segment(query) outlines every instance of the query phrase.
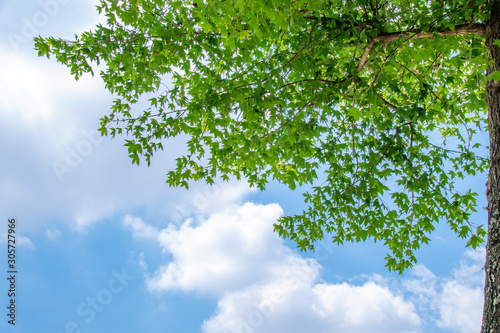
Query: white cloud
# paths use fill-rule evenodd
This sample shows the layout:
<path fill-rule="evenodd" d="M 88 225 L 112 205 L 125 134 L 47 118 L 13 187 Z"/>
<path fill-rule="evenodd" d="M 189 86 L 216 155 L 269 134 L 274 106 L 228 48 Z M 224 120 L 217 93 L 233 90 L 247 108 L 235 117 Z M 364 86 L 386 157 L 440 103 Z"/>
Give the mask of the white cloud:
<path fill-rule="evenodd" d="M 59 238 L 61 235 L 62 234 L 61 231 L 56 228 L 52 229 L 47 229 L 46 231 L 46 235 L 48 239 L 53 240 Z"/>
<path fill-rule="evenodd" d="M 150 290 L 167 290 L 171 289 L 194 290 L 213 293 L 219 293 L 240 288 L 256 281 L 265 282 L 274 279 L 283 269 L 297 260 L 305 260 L 291 255 L 289 249 L 283 246 L 282 241 L 273 231 L 273 224 L 282 213 L 281 208 L 276 204 L 264 206 L 248 203 L 242 206 L 230 208 L 212 215 L 206 220 L 196 224 L 189 220 L 178 228 L 171 225 L 160 232 L 159 241 L 162 247 L 173 255 L 173 261 L 160 268 L 148 282 Z"/>
<path fill-rule="evenodd" d="M 414 295 L 413 297 L 415 302 L 423 308 L 427 308 L 430 306 L 431 300 L 438 297 L 437 285 L 439 281 L 436 275 L 434 274 L 428 269 L 423 265 L 419 264 L 414 267 L 410 274 L 416 278 L 411 279 L 403 280 L 402 284 L 405 289 Z"/>
<path fill-rule="evenodd" d="M 132 233 L 134 237 L 140 238 L 157 239 L 159 233 L 157 229 L 147 224 L 140 218 L 135 218 L 127 214 L 123 220 L 123 224 L 128 227 L 132 229 Z"/>
<path fill-rule="evenodd" d="M 21 247 L 25 247 L 31 249 L 35 249 L 35 245 L 33 243 L 28 237 L 20 236 L 19 236 L 18 240 L 20 248 Z"/>
<path fill-rule="evenodd" d="M 15 234 L 16 240 L 15 238 L 16 243 L 15 246 L 17 247 L 31 249 L 35 249 L 35 246 L 33 242 L 28 237 L 19 235 L 20 234 Z M 7 240 L 8 238 L 7 233 L 0 233 L 0 244 L 7 244 Z"/>
<path fill-rule="evenodd" d="M 484 300 L 484 272 L 482 269 L 484 263 L 485 255 L 484 247 L 480 250 L 476 251 L 470 250 L 466 252 L 466 258 L 460 262 L 460 267 L 454 270 L 452 278 L 444 280 L 441 287 L 440 298 L 435 301 L 439 310 L 440 316 L 437 325 L 442 328 L 451 330 L 455 332 L 465 333 L 479 331 L 481 326 L 483 304 Z"/>
<path fill-rule="evenodd" d="M 138 263 L 140 268 L 144 271 L 146 271 L 148 268 L 148 266 L 146 262 L 145 263 L 144 254 L 142 251 L 139 255 L 139 259 Z"/>
<path fill-rule="evenodd" d="M 483 292 L 481 288 L 475 287 L 471 287 L 457 281 L 449 281 L 443 285 L 438 306 L 440 317 L 437 323 L 439 327 L 453 331 L 462 333 L 479 332 L 481 325 L 483 302 Z"/>
<path fill-rule="evenodd" d="M 354 286 L 344 283 L 339 285 L 323 284 L 314 287 L 314 294 L 319 298 L 318 309 L 322 309 L 321 313 L 323 318 L 328 318 L 331 327 L 335 327 L 337 332 L 406 332 L 415 331 L 420 325 L 420 318 L 416 313 L 413 304 L 406 301 L 400 296 L 396 295 L 386 287 L 371 282 L 367 282 L 362 286 Z"/>
<path fill-rule="evenodd" d="M 477 251 L 470 250 L 465 252 L 465 258 L 460 262 L 460 266 L 452 271 L 451 277 L 439 277 L 435 275 L 422 265 L 417 266 L 412 273 L 416 278 L 409 279 L 403 282 L 403 286 L 406 290 L 415 295 L 412 299 L 421 310 L 426 309 L 433 311 L 428 313 L 430 321 L 434 321 L 434 324 L 443 329 L 449 330 L 453 332 L 465 333 L 479 331 L 481 326 L 483 303 L 484 273 L 482 269 L 485 256 L 484 248 Z"/>
<path fill-rule="evenodd" d="M 203 324 L 203 333 L 256 332 L 263 333 L 286 332 L 294 333 L 311 332 L 325 333 L 329 332 L 344 333 L 368 332 L 372 333 L 409 332 L 417 332 L 421 322 L 412 304 L 395 295 L 388 289 L 371 282 L 358 286 L 344 284 L 311 283 L 311 281 L 295 281 L 291 280 L 284 284 L 277 282 L 263 286 L 253 286 L 244 291 L 227 295 L 219 301 L 217 313 Z"/>
<path fill-rule="evenodd" d="M 177 290 L 209 293 L 219 298 L 217 312 L 203 323 L 203 333 L 246 332 L 367 332 L 417 332 L 420 325 L 420 319 L 413 305 L 383 285 L 370 281 L 360 286 L 346 284 L 329 284 L 319 280 L 321 267 L 316 260 L 303 258 L 285 245 L 283 240 L 273 233 L 273 224 L 283 211 L 277 204 L 265 205 L 247 203 L 241 206 L 233 205 L 200 221 L 189 220 L 177 227 L 173 225 L 161 230 L 157 239 L 165 251 L 172 255 L 171 261 L 146 278 L 147 285 L 151 292 Z M 155 229 L 139 219 L 128 216 L 123 220 L 136 236 L 151 237 Z"/>
<path fill-rule="evenodd" d="M 21 4 L 17 1 L 13 0 L 3 0 L 0 4 L 0 39 L 7 45 L 7 49 L 14 51 L 17 50 L 29 51 L 33 52 L 33 37 L 40 35 L 45 36 L 53 36 L 68 39 L 72 39 L 75 33 L 93 28 L 93 24 L 103 20 L 98 17 L 95 7 L 100 2 L 97 0 L 76 0 L 64 1 L 56 0 L 26 1 Z"/>

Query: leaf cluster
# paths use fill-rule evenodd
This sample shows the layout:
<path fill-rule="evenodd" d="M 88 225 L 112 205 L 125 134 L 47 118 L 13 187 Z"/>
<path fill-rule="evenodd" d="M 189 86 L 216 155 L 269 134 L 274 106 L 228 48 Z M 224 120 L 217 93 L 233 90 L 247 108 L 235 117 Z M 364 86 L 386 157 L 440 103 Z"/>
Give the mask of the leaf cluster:
<path fill-rule="evenodd" d="M 487 61 L 483 37 L 476 34 L 448 34 L 458 26 L 483 23 L 488 17 L 484 1 L 438 1 L 242 0 L 183 1 L 179 0 L 102 0 L 97 10 L 107 17 L 107 23 L 67 41 L 51 37 L 34 39 L 40 56 L 54 56 L 78 78 L 98 68 L 107 88 L 117 96 L 110 113 L 101 119 L 101 134 L 113 136 L 127 134 L 126 145 L 133 162 L 139 164 L 143 157 L 148 164 L 164 140 L 180 135 L 187 135 L 187 154 L 177 159 L 177 166 L 168 173 L 167 184 L 188 187 L 190 180 L 204 180 L 211 185 L 217 177 L 227 180 L 231 176 L 245 179 L 262 190 L 271 179 L 286 184 L 292 189 L 305 184 L 313 184 L 313 190 L 303 195 L 308 206 L 300 215 L 282 217 L 274 226 L 281 236 L 293 239 L 302 250 L 314 249 L 314 243 L 330 233 L 335 243 L 364 241 L 369 238 L 388 245 L 387 267 L 400 272 L 416 262 L 415 252 L 422 243 L 427 243 L 436 223 L 444 221 L 473 248 L 483 241 L 485 229 L 471 225 L 469 218 L 476 204 L 476 193 L 458 193 L 454 186 L 456 181 L 487 169 L 488 160 L 476 156 L 475 134 L 484 128 L 486 111 L 484 86 Z M 453 150 L 434 139 L 436 134 L 452 144 Z M 136 111 L 143 97 L 148 97 L 148 108 Z"/>

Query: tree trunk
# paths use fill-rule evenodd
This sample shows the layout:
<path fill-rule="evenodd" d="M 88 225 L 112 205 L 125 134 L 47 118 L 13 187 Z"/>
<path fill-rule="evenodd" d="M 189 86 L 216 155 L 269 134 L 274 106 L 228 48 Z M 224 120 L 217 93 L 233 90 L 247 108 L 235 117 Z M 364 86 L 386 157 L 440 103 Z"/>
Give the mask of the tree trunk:
<path fill-rule="evenodd" d="M 490 142 L 490 169 L 487 184 L 488 218 L 488 239 L 486 248 L 485 281 L 485 297 L 482 328 L 481 333 L 500 333 L 500 81 L 496 82 L 492 80 L 486 84 L 488 111 L 488 119 Z M 492 43 L 500 38 L 500 0 L 489 0 L 488 2 L 492 4 L 490 20 L 486 23 L 485 33 L 486 37 L 486 45 L 490 59 L 494 64 L 488 68 L 487 74 L 500 69 L 500 48 Z"/>

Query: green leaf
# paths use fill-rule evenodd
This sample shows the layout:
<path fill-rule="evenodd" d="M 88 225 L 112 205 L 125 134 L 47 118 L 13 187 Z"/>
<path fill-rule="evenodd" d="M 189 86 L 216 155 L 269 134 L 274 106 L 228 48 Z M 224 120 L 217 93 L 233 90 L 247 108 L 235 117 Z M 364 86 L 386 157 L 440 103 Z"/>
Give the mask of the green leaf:
<path fill-rule="evenodd" d="M 494 80 L 495 81 L 500 81 L 500 71 L 495 71 L 486 76 L 486 81 Z"/>
<path fill-rule="evenodd" d="M 355 121 L 358 121 L 360 118 L 361 117 L 361 113 L 359 109 L 353 107 L 349 109 L 348 114 L 348 115 L 353 117 Z"/>

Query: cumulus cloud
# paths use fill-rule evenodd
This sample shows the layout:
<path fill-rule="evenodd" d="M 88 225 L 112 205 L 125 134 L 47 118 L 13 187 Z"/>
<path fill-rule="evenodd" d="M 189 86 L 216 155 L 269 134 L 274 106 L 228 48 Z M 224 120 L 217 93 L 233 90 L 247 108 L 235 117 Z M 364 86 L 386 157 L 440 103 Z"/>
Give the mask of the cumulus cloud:
<path fill-rule="evenodd" d="M 420 318 L 416 313 L 413 305 L 399 296 L 393 294 L 388 288 L 369 282 L 361 286 L 355 286 L 344 283 L 340 284 L 312 283 L 306 280 L 297 280 L 294 284 L 291 279 L 288 284 L 276 283 L 263 286 L 253 286 L 244 291 L 228 295 L 219 301 L 217 313 L 203 324 L 203 333 L 256 332 L 268 333 L 275 332 L 316 332 L 320 333 L 335 332 L 344 333 L 378 332 L 382 333 L 399 332 L 417 332 L 420 326 Z"/>
<path fill-rule="evenodd" d="M 246 203 L 240 206 L 234 205 L 200 220 L 188 220 L 180 226 L 171 225 L 160 231 L 156 239 L 164 251 L 171 254 L 171 261 L 146 278 L 146 283 L 151 292 L 175 290 L 192 291 L 211 294 L 219 299 L 216 312 L 203 323 L 203 333 L 248 332 L 385 332 L 417 332 L 422 322 L 413 304 L 383 285 L 370 281 L 358 286 L 345 283 L 335 284 L 326 283 L 320 279 L 321 266 L 315 259 L 306 259 L 285 245 L 284 241 L 273 232 L 273 224 L 283 212 L 278 204 L 262 205 Z M 123 223 L 128 226 L 136 237 L 151 237 L 155 230 L 141 219 L 127 216 Z"/>
<path fill-rule="evenodd" d="M 451 276 L 445 277 L 438 277 L 422 265 L 418 265 L 412 272 L 414 277 L 403 282 L 403 286 L 406 290 L 415 295 L 411 298 L 420 309 L 429 309 L 438 315 L 428 314 L 430 319 L 440 328 L 459 333 L 465 333 L 479 331 L 481 326 L 482 312 L 483 306 L 484 272 L 482 269 L 485 256 L 484 248 L 477 251 L 469 250 L 465 252 L 464 259 L 460 261 L 460 266 L 452 271 Z"/>
<path fill-rule="evenodd" d="M 420 325 L 420 317 L 416 314 L 414 305 L 404 300 L 402 296 L 396 295 L 386 287 L 377 284 L 373 282 L 368 282 L 361 286 L 354 286 L 344 283 L 339 285 L 321 284 L 314 287 L 314 294 L 318 299 L 316 302 L 318 309 L 321 309 L 321 315 L 329 320 L 330 327 L 335 327 L 337 332 L 415 332 Z"/>
<path fill-rule="evenodd" d="M 190 220 L 178 227 L 172 225 L 161 231 L 158 239 L 162 247 L 173 255 L 173 261 L 160 268 L 148 282 L 150 290 L 168 290 L 172 289 L 193 290 L 214 293 L 220 293 L 241 288 L 249 284 L 257 282 L 266 282 L 272 280 L 295 261 L 304 259 L 291 255 L 291 250 L 282 245 L 282 241 L 273 231 L 273 224 L 282 213 L 281 208 L 275 204 L 265 206 L 248 203 L 242 206 L 226 209 L 225 211 L 213 214 L 206 220 L 196 223 Z"/>

